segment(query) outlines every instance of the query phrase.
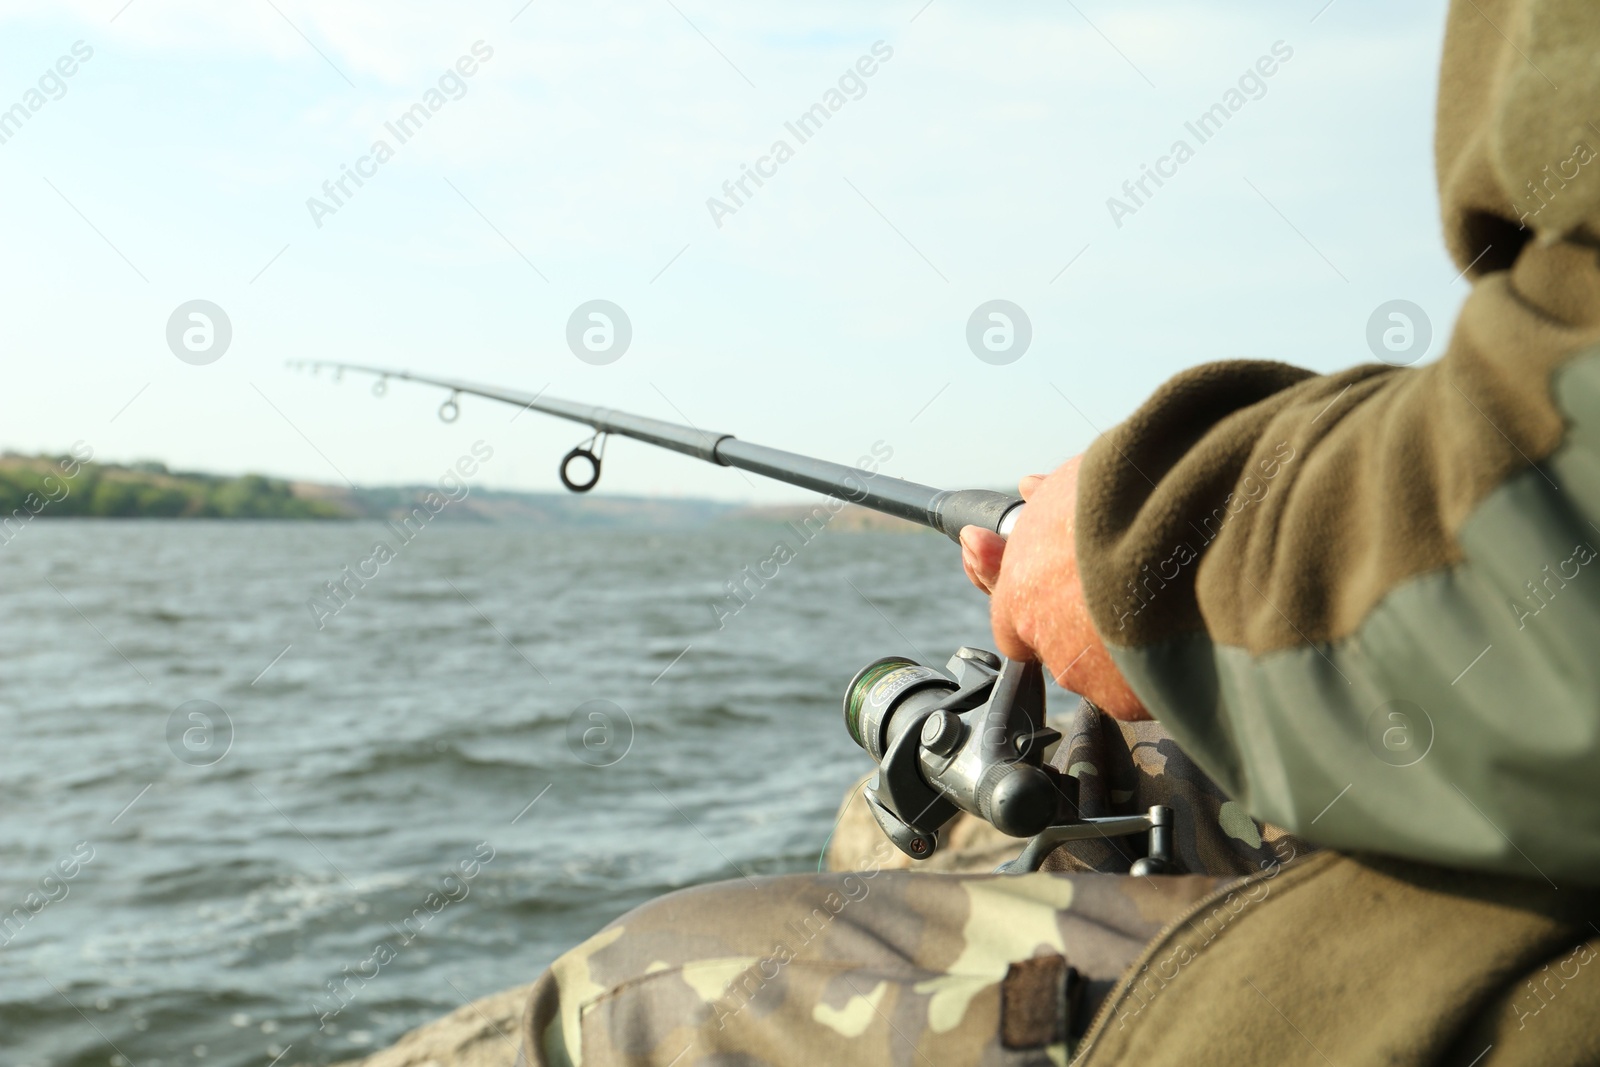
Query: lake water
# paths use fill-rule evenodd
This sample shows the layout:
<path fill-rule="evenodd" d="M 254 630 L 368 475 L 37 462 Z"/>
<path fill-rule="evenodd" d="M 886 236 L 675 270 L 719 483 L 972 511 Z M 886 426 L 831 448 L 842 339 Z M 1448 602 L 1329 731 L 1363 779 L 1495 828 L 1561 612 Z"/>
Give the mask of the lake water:
<path fill-rule="evenodd" d="M 769 557 L 781 526 L 731 525 L 669 533 L 433 525 L 403 547 L 319 626 L 307 599 L 394 535 L 378 524 L 38 521 L 0 550 L 0 714 L 5 801 L 0 817 L 0 1043 L 5 1064 L 33 1067 L 325 1064 L 366 1053 L 468 1000 L 532 979 L 558 954 L 628 908 L 673 888 L 750 873 L 813 869 L 843 790 L 870 765 L 845 734 L 839 708 L 844 684 L 867 661 L 893 652 L 943 659 L 961 643 L 988 645 L 987 601 L 964 581 L 956 548 L 938 535 L 824 532 L 718 627 L 713 601 L 731 609 L 724 583 Z M 351 973 L 342 999 L 327 990 Z"/>

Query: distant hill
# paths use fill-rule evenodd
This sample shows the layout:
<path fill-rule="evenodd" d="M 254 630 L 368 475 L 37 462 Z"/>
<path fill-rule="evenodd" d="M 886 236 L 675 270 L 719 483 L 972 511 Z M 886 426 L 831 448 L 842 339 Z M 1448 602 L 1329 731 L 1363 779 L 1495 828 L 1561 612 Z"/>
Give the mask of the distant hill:
<path fill-rule="evenodd" d="M 114 464 L 78 463 L 66 456 L 26 456 L 9 453 L 0 456 L 0 518 L 19 512 L 47 517 L 151 517 L 332 519 L 348 517 L 330 504 L 296 494 L 291 483 L 258 475 L 227 477 L 193 472 L 171 472 L 161 463 Z"/>
<path fill-rule="evenodd" d="M 351 488 L 347 486 L 277 479 L 253 474 L 230 476 L 171 470 L 157 461 L 128 464 L 75 463 L 65 456 L 25 456 L 7 452 L 0 456 L 0 519 L 19 511 L 44 517 L 300 519 L 326 520 L 399 519 L 439 488 L 425 485 Z M 504 491 L 475 488 L 438 514 L 439 520 L 596 528 L 692 528 L 727 522 L 769 524 L 800 523 L 823 503 L 774 506 L 746 506 L 692 498 L 663 498 Z M 918 525 L 846 504 L 826 525 L 837 530 L 921 530 Z"/>

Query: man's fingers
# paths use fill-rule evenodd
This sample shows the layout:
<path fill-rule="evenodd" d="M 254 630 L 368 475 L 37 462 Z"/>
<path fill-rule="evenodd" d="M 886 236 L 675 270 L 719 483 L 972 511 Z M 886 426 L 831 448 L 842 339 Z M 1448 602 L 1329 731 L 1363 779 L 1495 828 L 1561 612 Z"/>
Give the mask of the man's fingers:
<path fill-rule="evenodd" d="M 968 578 L 976 587 L 987 594 L 992 592 L 991 588 L 981 579 L 976 569 L 971 555 L 963 547 L 963 567 Z"/>
<path fill-rule="evenodd" d="M 963 564 L 970 579 L 981 589 L 987 593 L 991 593 L 999 579 L 1001 565 L 1006 543 L 998 534 L 975 526 L 966 526 L 960 534 L 963 556 Z"/>
<path fill-rule="evenodd" d="M 962 564 L 965 572 L 972 584 L 987 594 L 991 592 L 992 583 L 986 582 L 978 570 L 976 557 L 972 549 L 967 546 L 967 530 L 972 527 L 963 528 L 961 535 Z"/>

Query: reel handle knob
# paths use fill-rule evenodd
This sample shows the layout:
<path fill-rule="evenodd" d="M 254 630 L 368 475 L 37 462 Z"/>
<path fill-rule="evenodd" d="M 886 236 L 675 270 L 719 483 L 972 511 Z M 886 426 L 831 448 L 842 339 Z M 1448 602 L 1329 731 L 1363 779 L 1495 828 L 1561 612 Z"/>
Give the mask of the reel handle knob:
<path fill-rule="evenodd" d="M 981 815 L 1003 833 L 1013 837 L 1033 837 L 1055 821 L 1060 796 L 1046 773 L 1038 767 L 1020 763 L 998 765 L 992 768 L 979 788 L 978 803 Z"/>

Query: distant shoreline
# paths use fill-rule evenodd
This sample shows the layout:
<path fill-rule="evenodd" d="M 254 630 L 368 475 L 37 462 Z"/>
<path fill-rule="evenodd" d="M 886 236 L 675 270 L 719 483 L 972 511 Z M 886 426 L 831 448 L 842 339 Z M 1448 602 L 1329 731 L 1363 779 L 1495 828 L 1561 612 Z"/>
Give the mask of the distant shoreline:
<path fill-rule="evenodd" d="M 352 488 L 347 486 L 273 478 L 254 474 L 235 476 L 170 470 L 162 463 L 115 464 L 74 461 L 70 456 L 0 454 L 0 525 L 15 526 L 32 518 L 317 521 L 397 520 L 409 515 L 435 487 L 423 485 Z M 475 489 L 439 515 L 449 523 L 513 523 L 564 528 L 679 529 L 734 523 L 778 524 L 801 521 L 822 504 L 762 505 L 732 504 L 704 499 L 602 496 Z M 847 504 L 827 525 L 844 531 L 911 531 L 924 529 L 916 524 Z"/>

